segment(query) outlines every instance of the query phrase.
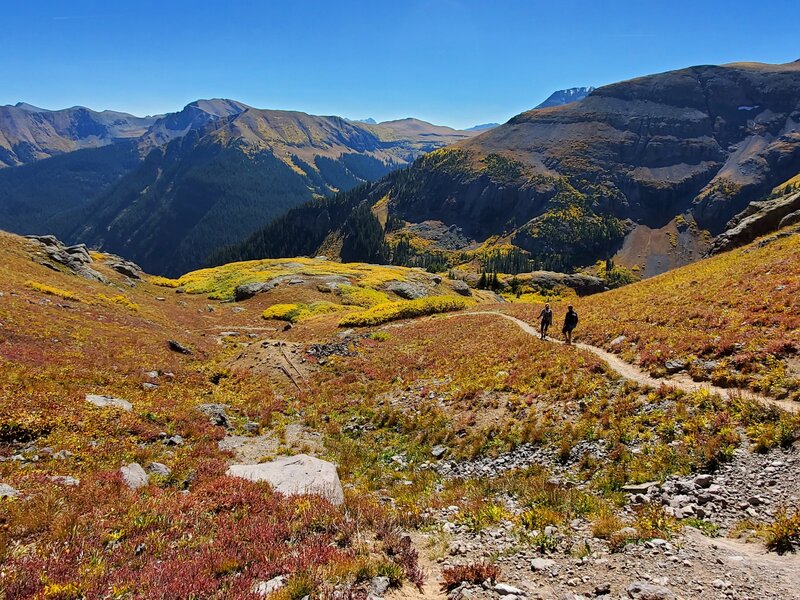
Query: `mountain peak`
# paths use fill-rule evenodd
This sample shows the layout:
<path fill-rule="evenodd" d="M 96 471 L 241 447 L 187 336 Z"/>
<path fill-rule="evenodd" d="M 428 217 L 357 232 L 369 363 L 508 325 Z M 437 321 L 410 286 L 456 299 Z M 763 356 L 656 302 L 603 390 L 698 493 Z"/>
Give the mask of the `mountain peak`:
<path fill-rule="evenodd" d="M 19 102 L 14 105 L 15 109 L 16 108 L 30 112 L 53 112 L 49 110 L 37 107 L 28 103 L 23 102 Z"/>
<path fill-rule="evenodd" d="M 554 92 L 544 101 L 535 107 L 536 109 L 563 105 L 578 101 L 589 95 L 596 88 L 592 87 L 574 87 Z"/>

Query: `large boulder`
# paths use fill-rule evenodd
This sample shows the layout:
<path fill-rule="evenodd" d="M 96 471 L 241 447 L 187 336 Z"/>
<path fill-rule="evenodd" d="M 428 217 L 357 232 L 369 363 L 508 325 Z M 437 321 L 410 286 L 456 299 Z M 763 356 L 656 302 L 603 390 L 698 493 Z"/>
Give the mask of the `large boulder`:
<path fill-rule="evenodd" d="M 140 464 L 136 463 L 131 463 L 120 468 L 120 472 L 124 482 L 128 487 L 135 490 L 147 486 L 149 482 L 149 476 Z"/>
<path fill-rule="evenodd" d="M 230 466 L 227 472 L 229 476 L 242 478 L 255 482 L 268 482 L 275 491 L 288 495 L 307 494 L 317 494 L 323 496 L 335 505 L 342 505 L 344 501 L 343 489 L 334 464 L 305 454 L 300 454 L 295 456 L 279 458 L 269 462 L 258 464 L 240 464 Z"/>
<path fill-rule="evenodd" d="M 792 216 L 800 210 L 800 191 L 777 198 L 751 203 L 746 209 L 734 217 L 727 225 L 728 229 L 716 238 L 711 250 L 712 254 L 732 249 L 746 244 L 783 226 L 787 226 L 795 222 Z"/>
<path fill-rule="evenodd" d="M 127 411 L 131 411 L 133 407 L 130 402 L 122 399 L 111 396 L 105 395 L 87 394 L 84 399 L 95 406 L 101 408 L 114 408 Z"/>
<path fill-rule="evenodd" d="M 410 300 L 426 297 L 428 294 L 427 290 L 421 286 L 406 282 L 392 281 L 385 286 L 387 290 L 405 299 Z"/>
<path fill-rule="evenodd" d="M 453 291 L 461 295 L 466 296 L 471 296 L 472 292 L 470 287 L 465 281 L 461 280 L 453 280 L 450 284 Z"/>

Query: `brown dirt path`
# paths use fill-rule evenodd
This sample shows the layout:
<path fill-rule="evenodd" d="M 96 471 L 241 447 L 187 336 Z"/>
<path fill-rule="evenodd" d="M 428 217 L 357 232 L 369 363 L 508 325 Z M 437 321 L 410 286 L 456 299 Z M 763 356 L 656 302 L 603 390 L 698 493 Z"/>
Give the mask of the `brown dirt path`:
<path fill-rule="evenodd" d="M 734 395 L 752 399 L 762 404 L 772 406 L 794 413 L 800 411 L 798 403 L 770 398 L 766 396 L 737 388 L 733 389 L 722 388 L 705 382 L 696 382 L 687 376 L 677 376 L 666 378 L 655 378 L 639 368 L 623 360 L 619 357 L 598 347 L 582 343 L 573 343 L 574 347 L 580 350 L 592 353 L 608 364 L 610 368 L 626 379 L 631 380 L 641 385 L 655 388 L 666 385 L 680 389 L 688 393 L 692 393 L 704 389 L 725 398 L 730 398 Z M 503 318 L 515 324 L 526 333 L 539 338 L 539 331 L 532 325 L 522 320 L 499 311 L 472 311 L 448 315 L 444 318 L 451 318 L 472 315 L 489 315 Z M 550 338 L 551 342 L 564 345 L 562 341 Z"/>

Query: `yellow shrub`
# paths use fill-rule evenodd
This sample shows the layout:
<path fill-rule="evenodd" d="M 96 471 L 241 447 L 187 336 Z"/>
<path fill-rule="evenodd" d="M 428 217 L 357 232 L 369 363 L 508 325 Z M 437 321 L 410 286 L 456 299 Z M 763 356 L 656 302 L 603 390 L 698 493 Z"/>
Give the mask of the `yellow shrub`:
<path fill-rule="evenodd" d="M 385 303 L 389 302 L 388 296 L 384 293 L 374 289 L 352 286 L 339 286 L 338 289 L 342 297 L 342 303 L 346 305 L 354 305 L 369 308 Z"/>
<path fill-rule="evenodd" d="M 307 304 L 298 303 L 294 304 L 277 304 L 268 308 L 262 313 L 262 317 L 266 319 L 274 319 L 287 321 L 294 323 L 313 317 L 346 309 L 345 306 L 323 301 Z"/>
<path fill-rule="evenodd" d="M 133 302 L 123 295 L 117 295 L 112 297 L 102 294 L 98 294 L 97 297 L 103 301 L 122 306 L 130 310 L 136 311 L 139 310 L 139 305 Z"/>
<path fill-rule="evenodd" d="M 175 288 L 179 287 L 181 284 L 179 280 L 160 276 L 149 276 L 147 280 L 151 284 L 162 287 Z"/>
<path fill-rule="evenodd" d="M 378 325 L 390 321 L 416 317 L 465 309 L 468 304 L 466 299 L 449 296 L 435 296 L 408 301 L 390 302 L 378 305 L 362 312 L 346 315 L 339 323 L 342 327 L 357 326 L 365 326 Z"/>
<path fill-rule="evenodd" d="M 24 285 L 36 291 L 43 293 L 60 297 L 64 299 L 79 301 L 78 295 L 72 292 L 36 282 L 28 280 Z"/>

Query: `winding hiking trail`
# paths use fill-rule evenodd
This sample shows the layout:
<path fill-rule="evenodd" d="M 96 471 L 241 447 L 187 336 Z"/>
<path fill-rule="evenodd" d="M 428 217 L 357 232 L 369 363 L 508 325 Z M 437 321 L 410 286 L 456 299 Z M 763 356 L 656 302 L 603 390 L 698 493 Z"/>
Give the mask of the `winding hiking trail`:
<path fill-rule="evenodd" d="M 667 378 L 655 378 L 639 368 L 623 360 L 619 357 L 598 347 L 576 341 L 573 346 L 578 349 L 594 354 L 606 363 L 614 371 L 624 378 L 635 382 L 640 385 L 655 388 L 665 385 L 671 386 L 688 393 L 692 393 L 705 389 L 724 398 L 731 398 L 735 395 L 740 395 L 756 401 L 764 405 L 777 407 L 791 413 L 800 412 L 800 406 L 796 403 L 791 401 L 779 400 L 745 390 L 737 389 L 728 389 L 701 382 L 696 382 L 687 376 L 675 376 Z M 474 315 L 485 315 L 503 318 L 515 324 L 524 332 L 537 338 L 541 337 L 539 331 L 532 325 L 518 318 L 499 311 L 474 311 L 445 315 L 444 319 Z M 563 341 L 550 338 L 551 343 L 566 345 Z"/>

